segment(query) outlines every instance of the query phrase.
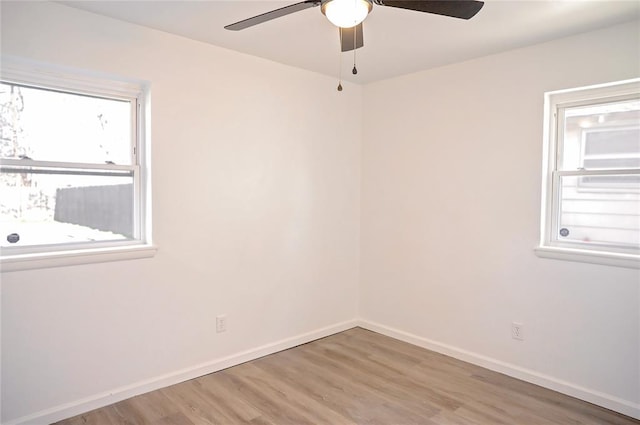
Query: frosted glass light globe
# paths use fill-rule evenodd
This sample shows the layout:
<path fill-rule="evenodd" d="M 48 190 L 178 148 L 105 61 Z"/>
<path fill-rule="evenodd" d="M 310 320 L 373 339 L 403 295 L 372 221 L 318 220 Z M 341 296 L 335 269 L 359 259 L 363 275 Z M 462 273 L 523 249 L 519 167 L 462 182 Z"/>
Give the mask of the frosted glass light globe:
<path fill-rule="evenodd" d="M 372 8 L 372 4 L 370 0 L 328 0 L 322 4 L 322 11 L 331 23 L 339 27 L 346 28 L 350 28 L 359 24 L 365 19 Z"/>

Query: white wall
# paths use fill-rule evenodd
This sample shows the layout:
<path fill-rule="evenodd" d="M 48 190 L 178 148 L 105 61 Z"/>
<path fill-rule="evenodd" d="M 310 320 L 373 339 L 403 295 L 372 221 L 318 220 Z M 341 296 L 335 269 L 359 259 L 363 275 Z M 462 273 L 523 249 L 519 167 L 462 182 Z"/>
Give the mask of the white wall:
<path fill-rule="evenodd" d="M 637 22 L 368 85 L 363 94 L 367 111 L 376 111 L 364 117 L 360 315 L 371 328 L 590 399 L 639 417 L 640 413 L 640 277 L 638 270 L 541 259 L 533 254 L 539 236 L 542 150 L 543 92 L 636 77 L 640 76 L 639 26 Z M 524 322 L 525 342 L 510 338 L 511 321 Z"/>
<path fill-rule="evenodd" d="M 152 259 L 16 272 L 2 273 L 2 423 L 31 417 L 38 424 L 97 398 L 99 402 L 109 401 L 108 392 L 127 395 L 158 378 L 187 370 L 217 360 L 268 345 L 277 348 L 354 324 L 357 298 L 360 187 L 361 87 L 343 83 L 345 91 L 337 93 L 334 79 L 50 3 L 2 2 L 2 54 L 150 81 L 151 87 L 154 236 L 159 252 Z M 228 332 L 215 334 L 215 315 L 228 314 Z"/>

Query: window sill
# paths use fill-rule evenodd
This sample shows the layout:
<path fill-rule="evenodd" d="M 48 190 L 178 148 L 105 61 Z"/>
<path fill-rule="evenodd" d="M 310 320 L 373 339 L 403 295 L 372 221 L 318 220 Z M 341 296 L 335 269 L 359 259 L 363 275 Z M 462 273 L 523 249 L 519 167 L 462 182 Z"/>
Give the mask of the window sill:
<path fill-rule="evenodd" d="M 153 257 L 157 253 L 157 248 L 152 245 L 140 245 L 134 246 L 94 249 L 26 254 L 9 256 L 0 258 L 0 273 L 36 269 L 69 266 L 86 264 L 149 258 Z"/>
<path fill-rule="evenodd" d="M 545 258 L 569 261 L 581 262 L 611 266 L 620 267 L 640 269 L 640 256 L 636 255 L 619 253 L 613 253 L 598 251 L 591 251 L 575 249 L 556 247 L 540 246 L 535 248 L 535 252 L 538 257 Z"/>

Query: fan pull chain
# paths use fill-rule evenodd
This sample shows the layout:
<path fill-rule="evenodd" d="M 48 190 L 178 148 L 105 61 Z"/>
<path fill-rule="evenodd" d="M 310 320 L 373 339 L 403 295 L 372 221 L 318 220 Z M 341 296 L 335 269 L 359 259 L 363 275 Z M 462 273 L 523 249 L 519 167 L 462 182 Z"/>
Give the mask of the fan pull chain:
<path fill-rule="evenodd" d="M 339 83 L 337 87 L 337 91 L 341 92 L 343 89 L 341 82 L 342 62 L 342 52 L 340 47 L 339 54 Z M 343 29 L 339 27 L 340 37 L 340 44 L 342 47 L 343 35 Z"/>
<path fill-rule="evenodd" d="M 354 42 L 353 47 L 354 55 L 354 65 L 352 70 L 352 74 L 355 75 L 358 73 L 356 66 L 356 60 L 357 40 L 357 26 L 355 26 L 354 29 Z"/>

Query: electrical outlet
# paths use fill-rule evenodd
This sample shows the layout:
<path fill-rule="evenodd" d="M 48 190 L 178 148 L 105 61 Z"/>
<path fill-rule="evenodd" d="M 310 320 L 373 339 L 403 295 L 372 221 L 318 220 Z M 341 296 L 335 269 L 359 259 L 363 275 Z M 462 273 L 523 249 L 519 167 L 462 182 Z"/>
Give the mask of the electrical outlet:
<path fill-rule="evenodd" d="M 220 315 L 216 317 L 216 329 L 217 333 L 225 332 L 227 329 L 227 319 L 226 315 Z"/>
<path fill-rule="evenodd" d="M 512 322 L 511 332 L 512 334 L 512 338 L 518 340 L 524 340 L 524 323 Z"/>

